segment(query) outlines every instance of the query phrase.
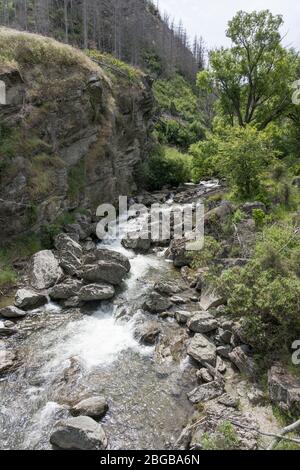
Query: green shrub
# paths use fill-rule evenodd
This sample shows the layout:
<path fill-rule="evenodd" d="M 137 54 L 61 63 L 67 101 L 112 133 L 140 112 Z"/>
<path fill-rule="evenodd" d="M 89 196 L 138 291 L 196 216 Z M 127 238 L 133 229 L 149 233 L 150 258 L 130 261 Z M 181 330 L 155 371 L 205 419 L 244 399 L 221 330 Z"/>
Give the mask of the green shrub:
<path fill-rule="evenodd" d="M 138 182 L 148 190 L 158 190 L 165 186 L 177 186 L 182 183 L 186 182 L 190 180 L 190 162 L 189 157 L 179 152 L 175 149 L 158 147 L 155 152 L 138 170 Z"/>
<path fill-rule="evenodd" d="M 193 122 L 199 115 L 199 120 L 202 120 L 198 110 L 198 100 L 197 95 L 190 83 L 184 79 L 181 75 L 177 74 L 174 78 L 166 80 L 156 80 L 153 87 L 154 94 L 157 102 L 162 109 L 164 111 L 174 116 L 176 115 L 189 122 Z"/>
<path fill-rule="evenodd" d="M 123 77 L 128 79 L 130 82 L 134 82 L 138 81 L 142 77 L 142 73 L 139 69 L 132 66 L 118 59 L 112 55 L 105 53 L 99 52 L 101 51 L 91 49 L 86 51 L 87 56 L 96 61 L 100 63 L 100 65 L 107 69 L 106 72 L 108 72 L 111 76 L 115 77 L 115 74 L 118 80 Z"/>
<path fill-rule="evenodd" d="M 177 146 L 183 149 L 188 149 L 189 146 L 198 141 L 203 139 L 205 135 L 205 131 L 202 124 L 197 121 L 192 122 L 191 124 L 185 123 L 179 120 L 171 119 L 161 119 L 156 126 L 156 131 L 157 131 L 160 143 L 172 145 Z"/>
<path fill-rule="evenodd" d="M 204 248 L 200 251 L 194 252 L 191 254 L 192 258 L 192 267 L 195 269 L 208 266 L 217 256 L 220 252 L 222 247 L 220 243 L 214 238 L 210 236 L 206 236 L 204 242 Z"/>
<path fill-rule="evenodd" d="M 237 209 L 233 215 L 232 218 L 232 223 L 237 224 L 241 222 L 247 218 L 247 215 L 241 209 Z"/>
<path fill-rule="evenodd" d="M 216 176 L 218 176 L 218 170 L 216 164 L 216 157 L 218 153 L 218 139 L 211 134 L 208 139 L 197 143 L 192 145 L 189 150 L 189 154 L 193 157 L 192 160 L 192 174 L 194 182 L 199 182 L 201 179 Z"/>
<path fill-rule="evenodd" d="M 239 439 L 237 434 L 233 426 L 230 422 L 221 423 L 213 434 L 204 433 L 202 440 L 202 450 L 233 450 L 238 449 L 239 445 Z"/>
<path fill-rule="evenodd" d="M 150 73 L 156 75 L 154 76 L 158 77 L 162 74 L 163 70 L 163 68 L 162 61 L 159 55 L 154 51 L 145 50 L 143 54 L 143 60 L 146 68 Z"/>
<path fill-rule="evenodd" d="M 4 267 L 4 268 L 0 266 L 0 288 L 7 287 L 13 285 L 14 285 L 17 280 L 17 276 L 15 272 L 12 268 L 8 267 Z"/>
<path fill-rule="evenodd" d="M 227 309 L 229 313 L 245 319 L 245 329 L 247 333 L 249 344 L 255 344 L 258 349 L 264 351 L 288 349 L 294 339 L 300 336 L 300 289 L 299 266 L 300 237 L 296 234 L 293 226 L 274 226 L 264 228 L 261 240 L 257 244 L 254 257 L 245 267 L 229 269 L 216 281 L 220 294 L 227 299 Z"/>
<path fill-rule="evenodd" d="M 82 159 L 74 166 L 69 170 L 68 177 L 68 195 L 72 198 L 76 199 L 77 198 L 84 193 L 85 187 L 85 167 L 84 160 Z"/>
<path fill-rule="evenodd" d="M 57 235 L 63 231 L 63 229 L 66 225 L 74 223 L 75 219 L 75 213 L 65 213 L 60 216 L 51 224 L 43 225 L 40 231 L 40 236 L 41 242 L 43 247 L 47 249 L 52 249 L 54 246 L 54 240 Z"/>
<path fill-rule="evenodd" d="M 264 224 L 266 217 L 266 215 L 264 211 L 260 209 L 253 209 L 252 214 L 252 216 L 255 222 L 257 228 L 261 228 Z"/>
<path fill-rule="evenodd" d="M 228 183 L 241 199 L 257 198 L 259 192 L 261 187 L 261 180 L 265 172 L 274 159 L 277 154 L 272 146 L 272 140 L 266 132 L 259 131 L 250 126 L 242 127 L 228 127 L 217 129 L 217 133 L 209 135 L 207 140 L 191 146 L 190 151 L 193 157 L 193 176 L 195 180 L 200 178 L 213 176 L 213 175 L 225 177 Z"/>

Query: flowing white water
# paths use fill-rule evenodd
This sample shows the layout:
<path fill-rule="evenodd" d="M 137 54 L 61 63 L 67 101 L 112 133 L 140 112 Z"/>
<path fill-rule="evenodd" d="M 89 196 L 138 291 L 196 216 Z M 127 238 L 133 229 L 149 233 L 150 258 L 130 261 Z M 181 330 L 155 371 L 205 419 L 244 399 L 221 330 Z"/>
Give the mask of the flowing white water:
<path fill-rule="evenodd" d="M 188 362 L 170 365 L 168 377 L 157 374 L 157 366 L 153 360 L 153 348 L 144 347 L 134 338 L 135 324 L 146 316 L 139 309 L 149 288 L 158 280 L 173 276 L 171 265 L 162 257 L 162 253 L 142 255 L 122 247 L 120 239 L 114 240 L 106 239 L 99 247 L 118 251 L 129 257 L 132 269 L 114 303 L 102 303 L 99 307 L 80 312 L 62 311 L 60 307 L 52 303 L 29 316 L 19 324 L 23 340 L 16 340 L 15 348 L 21 361 L 20 367 L 0 383 L 0 449 L 49 449 L 49 435 L 56 420 L 68 416 L 68 410 L 62 404 L 75 401 L 79 396 L 88 396 L 101 393 L 109 398 L 110 410 L 104 421 L 104 427 L 108 435 L 110 448 L 166 448 L 168 439 L 174 440 L 180 432 L 189 408 L 187 401 L 182 377 L 188 366 Z M 117 319 L 121 310 L 125 311 L 127 321 Z M 127 228 L 124 220 L 121 232 Z M 129 221 L 131 227 L 135 224 Z"/>

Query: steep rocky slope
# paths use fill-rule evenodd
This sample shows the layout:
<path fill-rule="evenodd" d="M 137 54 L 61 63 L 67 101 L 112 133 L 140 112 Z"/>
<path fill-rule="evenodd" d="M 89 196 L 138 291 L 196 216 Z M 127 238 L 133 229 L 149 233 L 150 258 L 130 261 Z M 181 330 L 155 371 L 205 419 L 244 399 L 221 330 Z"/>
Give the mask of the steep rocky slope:
<path fill-rule="evenodd" d="M 113 202 L 119 194 L 130 194 L 135 190 L 134 171 L 137 164 L 146 157 L 149 149 L 149 136 L 154 105 L 151 88 L 146 77 L 137 70 L 126 67 L 121 71 L 110 68 L 106 71 L 78 50 L 43 37 L 0 28 L 0 80 L 6 84 L 7 105 L 0 107 L 0 203 L 1 243 L 13 235 L 19 234 L 30 228 L 36 229 L 43 224 L 53 222 L 60 215 L 78 207 L 92 208 L 103 202 Z"/>

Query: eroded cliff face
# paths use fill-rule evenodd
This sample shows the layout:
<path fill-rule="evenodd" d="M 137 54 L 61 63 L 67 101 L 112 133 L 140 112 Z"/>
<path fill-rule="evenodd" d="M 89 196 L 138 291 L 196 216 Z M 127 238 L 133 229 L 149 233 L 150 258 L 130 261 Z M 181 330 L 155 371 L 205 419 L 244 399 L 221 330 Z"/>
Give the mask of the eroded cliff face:
<path fill-rule="evenodd" d="M 32 228 L 36 230 L 43 224 L 52 223 L 62 214 L 77 207 L 94 208 L 101 203 L 115 201 L 119 194 L 130 195 L 135 191 L 134 172 L 139 162 L 147 157 L 151 143 L 149 137 L 151 129 L 154 106 L 151 87 L 146 77 L 136 71 L 132 74 L 110 69 L 106 71 L 77 50 L 46 38 L 0 28 L 0 80 L 5 83 L 7 104 L 0 107 L 0 209 L 1 241 Z"/>

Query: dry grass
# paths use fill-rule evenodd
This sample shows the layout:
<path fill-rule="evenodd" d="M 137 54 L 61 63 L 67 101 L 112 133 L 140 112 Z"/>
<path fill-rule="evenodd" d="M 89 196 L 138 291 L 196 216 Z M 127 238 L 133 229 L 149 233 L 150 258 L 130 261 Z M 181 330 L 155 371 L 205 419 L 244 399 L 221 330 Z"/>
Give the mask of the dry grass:
<path fill-rule="evenodd" d="M 107 80 L 105 75 L 99 66 L 92 61 L 80 50 L 68 45 L 59 42 L 51 38 L 35 34 L 25 32 L 21 32 L 10 28 L 0 27 L 0 71 L 4 72 L 8 69 L 14 67 L 18 68 L 27 65 L 38 65 L 49 66 L 54 65 L 64 67 L 70 67 L 75 66 L 87 71 L 98 74 L 102 79 Z"/>

